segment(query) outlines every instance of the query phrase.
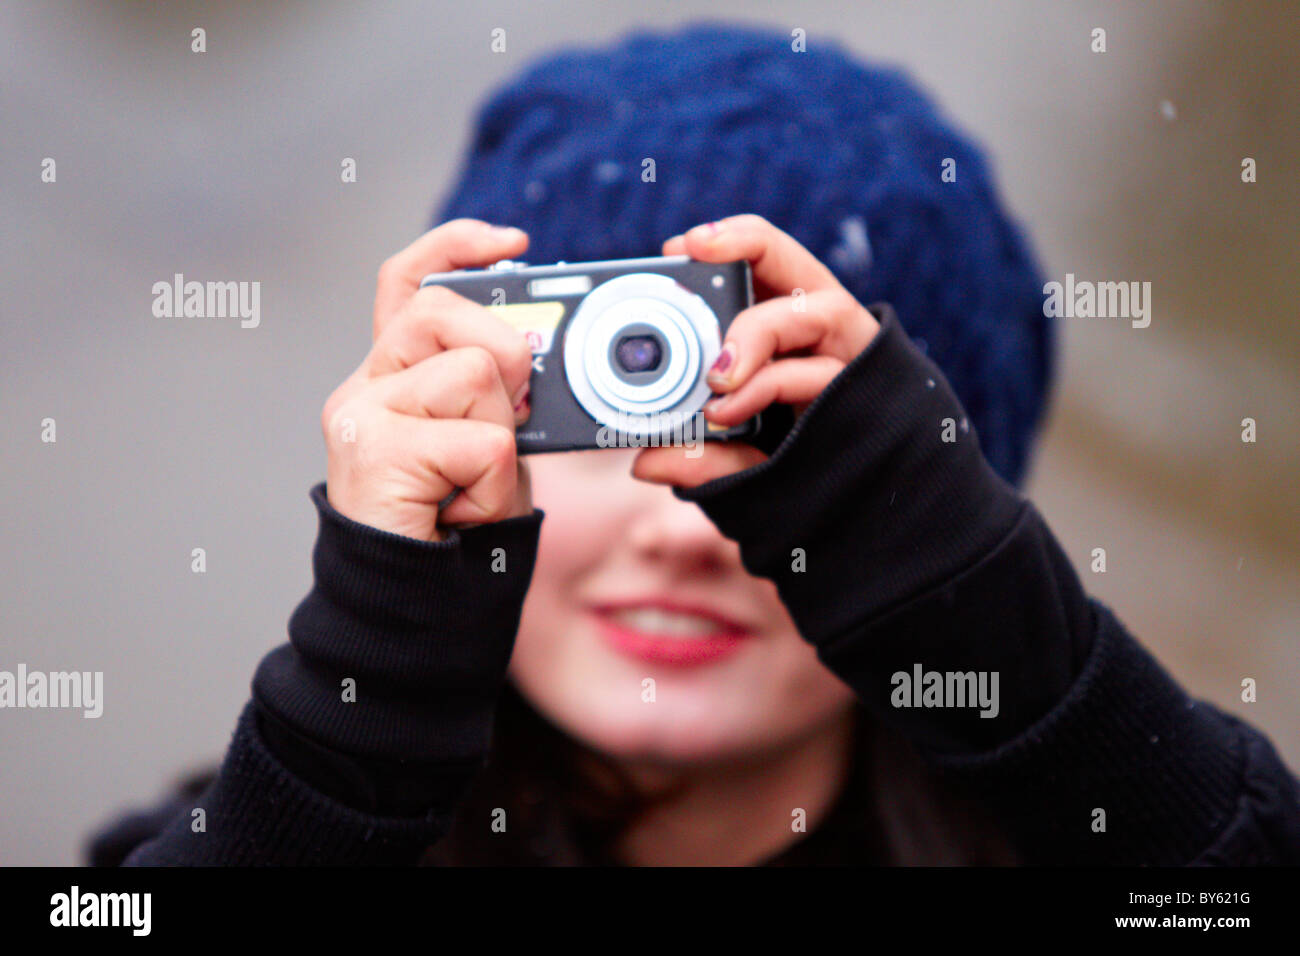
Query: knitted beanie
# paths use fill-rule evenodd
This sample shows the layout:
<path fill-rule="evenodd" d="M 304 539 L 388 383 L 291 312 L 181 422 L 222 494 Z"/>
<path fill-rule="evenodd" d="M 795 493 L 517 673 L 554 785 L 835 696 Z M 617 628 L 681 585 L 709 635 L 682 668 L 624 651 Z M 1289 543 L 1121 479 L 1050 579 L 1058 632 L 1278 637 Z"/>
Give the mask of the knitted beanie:
<path fill-rule="evenodd" d="M 464 169 L 433 221 L 465 216 L 521 227 L 531 235 L 526 261 L 536 264 L 659 255 L 663 239 L 706 221 L 744 212 L 758 213 L 790 234 L 827 265 L 858 301 L 892 303 L 907 333 L 943 371 L 961 400 L 989 463 L 1010 483 L 1020 483 L 1053 371 L 1053 329 L 1042 309 L 1042 278 L 1029 247 L 998 201 L 987 163 L 976 146 L 953 129 L 901 71 L 862 66 L 833 43 L 810 38 L 806 52 L 793 51 L 791 35 L 707 21 L 670 33 L 638 31 L 609 47 L 566 49 L 534 62 L 494 92 L 480 110 Z"/>

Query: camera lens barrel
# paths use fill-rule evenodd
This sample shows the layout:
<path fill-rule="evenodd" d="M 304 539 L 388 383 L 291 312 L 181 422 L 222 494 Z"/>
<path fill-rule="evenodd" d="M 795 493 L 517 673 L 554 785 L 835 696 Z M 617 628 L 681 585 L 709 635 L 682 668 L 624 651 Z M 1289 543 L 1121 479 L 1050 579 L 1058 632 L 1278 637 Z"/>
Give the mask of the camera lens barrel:
<path fill-rule="evenodd" d="M 645 434 L 658 428 L 648 417 L 692 416 L 712 394 L 703 374 L 720 352 L 721 334 L 717 316 L 703 299 L 668 276 L 655 273 L 633 273 L 611 279 L 592 290 L 577 307 L 565 337 L 564 366 L 570 389 L 583 408 L 600 424 Z M 648 419 L 641 427 L 636 422 L 641 418 Z"/>

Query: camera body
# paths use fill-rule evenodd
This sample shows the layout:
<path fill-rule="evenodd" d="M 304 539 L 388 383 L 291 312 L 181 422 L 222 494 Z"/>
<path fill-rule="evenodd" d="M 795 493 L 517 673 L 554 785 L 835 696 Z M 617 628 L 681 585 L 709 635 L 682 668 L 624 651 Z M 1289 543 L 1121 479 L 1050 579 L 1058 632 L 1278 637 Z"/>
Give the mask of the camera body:
<path fill-rule="evenodd" d="M 753 302 L 749 262 L 709 264 L 682 255 L 537 266 L 504 260 L 484 270 L 462 270 L 425 276 L 420 286 L 441 285 L 488 308 L 525 334 L 533 352 L 529 419 L 515 431 L 520 454 L 611 447 L 697 446 L 700 441 L 745 438 L 757 434 L 758 417 L 727 429 L 708 424 L 699 410 L 713 393 L 705 381 L 732 319 Z"/>

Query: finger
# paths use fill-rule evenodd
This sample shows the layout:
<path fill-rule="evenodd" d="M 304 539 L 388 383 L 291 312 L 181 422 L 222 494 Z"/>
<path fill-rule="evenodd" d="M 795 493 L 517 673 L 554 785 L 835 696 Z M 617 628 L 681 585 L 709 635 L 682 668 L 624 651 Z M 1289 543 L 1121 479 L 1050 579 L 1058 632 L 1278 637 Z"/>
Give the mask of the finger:
<path fill-rule="evenodd" d="M 840 284 L 831 271 L 795 239 L 763 218 L 753 214 L 742 214 L 695 227 L 684 234 L 685 252 L 695 259 L 716 263 L 746 260 L 751 264 L 756 290 L 766 293 L 762 296 L 788 294 L 798 287 L 808 292 L 824 289 L 837 288 Z"/>
<path fill-rule="evenodd" d="M 373 339 L 378 340 L 388 324 L 414 292 L 427 274 L 486 265 L 522 254 L 528 246 L 527 234 L 514 227 L 492 225 L 477 219 L 459 218 L 439 225 L 387 260 L 380 268 L 374 307 Z"/>
<path fill-rule="evenodd" d="M 664 241 L 661 253 L 664 256 L 679 255 L 686 253 L 686 246 L 684 236 L 679 234 Z"/>
<path fill-rule="evenodd" d="M 371 379 L 409 368 L 435 354 L 452 349 L 474 346 L 487 350 L 496 360 L 509 395 L 517 401 L 527 386 L 532 366 L 531 350 L 523 334 L 488 309 L 444 287 L 432 286 L 418 290 L 374 345 L 363 367 Z"/>
<path fill-rule="evenodd" d="M 434 524 L 455 520 L 491 522 L 510 516 L 517 505 L 517 458 L 513 431 L 490 423 L 465 419 L 419 419 L 382 410 L 382 414 L 391 416 L 371 442 L 368 456 L 399 465 L 387 480 L 391 494 L 406 504 L 413 503 L 431 508 Z M 455 492 L 458 509 L 438 509 Z"/>
<path fill-rule="evenodd" d="M 728 328 L 722 351 L 708 374 L 709 385 L 717 392 L 733 391 L 777 355 L 801 349 L 808 349 L 849 361 L 864 348 L 871 338 L 875 321 L 845 290 L 837 288 L 794 297 L 782 296 L 766 300 L 739 313 Z"/>
<path fill-rule="evenodd" d="M 484 502 L 462 494 L 440 511 L 439 524 L 444 527 L 471 527 L 485 522 L 481 516 L 487 511 Z M 502 517 L 511 517 L 529 514 L 532 510 L 530 490 L 530 481 L 528 468 L 522 459 L 517 459 L 516 465 L 515 488 L 513 497 L 506 505 L 506 509 Z M 494 506 L 492 512 L 501 511 L 500 506 Z M 490 520 L 501 520 L 499 517 Z M 463 504 L 461 498 L 466 497 Z"/>
<path fill-rule="evenodd" d="M 371 384 L 375 399 L 389 409 L 400 414 L 426 418 L 447 419 L 465 418 L 487 422 L 513 429 L 517 421 L 496 361 L 491 353 L 481 347 L 473 346 L 439 353 L 397 373 L 380 378 Z"/>
<path fill-rule="evenodd" d="M 754 466 L 765 460 L 767 456 L 757 448 L 740 442 L 726 443 L 708 442 L 702 444 L 697 456 L 691 457 L 678 447 L 647 448 L 639 452 L 633 464 L 632 474 L 636 478 L 650 482 L 685 487 L 692 487 Z"/>
<path fill-rule="evenodd" d="M 438 515 L 438 524 L 458 524 L 495 522 L 520 513 L 518 460 L 513 430 L 484 422 L 461 419 L 445 419 L 419 422 L 422 434 L 417 436 L 429 449 L 429 463 L 445 482 L 435 483 L 442 493 L 436 500 L 441 502 L 453 488 L 461 490 L 452 503 Z"/>
<path fill-rule="evenodd" d="M 814 400 L 847 364 L 841 360 L 831 356 L 813 356 L 778 360 L 766 365 L 738 390 L 724 396 L 710 400 L 702 409 L 706 419 L 720 425 L 733 426 L 745 421 L 774 403 L 794 405 L 804 405 Z"/>

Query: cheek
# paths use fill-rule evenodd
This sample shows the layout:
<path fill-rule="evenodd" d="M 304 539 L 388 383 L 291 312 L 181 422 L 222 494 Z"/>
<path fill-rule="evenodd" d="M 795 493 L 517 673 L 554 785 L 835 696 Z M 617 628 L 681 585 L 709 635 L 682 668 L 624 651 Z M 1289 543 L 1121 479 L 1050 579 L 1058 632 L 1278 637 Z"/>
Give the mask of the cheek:
<path fill-rule="evenodd" d="M 534 503 L 545 512 L 537 558 L 512 661 L 512 671 L 527 685 L 552 688 L 559 693 L 574 693 L 574 684 L 593 675 L 582 674 L 581 662 L 571 639 L 583 610 L 578 595 L 582 583 L 608 563 L 622 540 L 634 490 L 626 487 L 634 482 L 627 474 L 630 460 L 619 469 L 620 452 L 603 451 L 594 453 L 580 452 L 542 456 L 529 462 Z"/>
<path fill-rule="evenodd" d="M 572 583 L 585 571 L 599 567 L 624 535 L 626 519 L 635 497 L 634 481 L 628 474 L 630 459 L 618 452 L 600 451 L 567 453 L 541 457 L 530 463 L 534 504 L 545 512 L 534 579 L 534 590 L 540 582 L 548 590 Z M 592 455 L 608 456 L 601 460 Z"/>

